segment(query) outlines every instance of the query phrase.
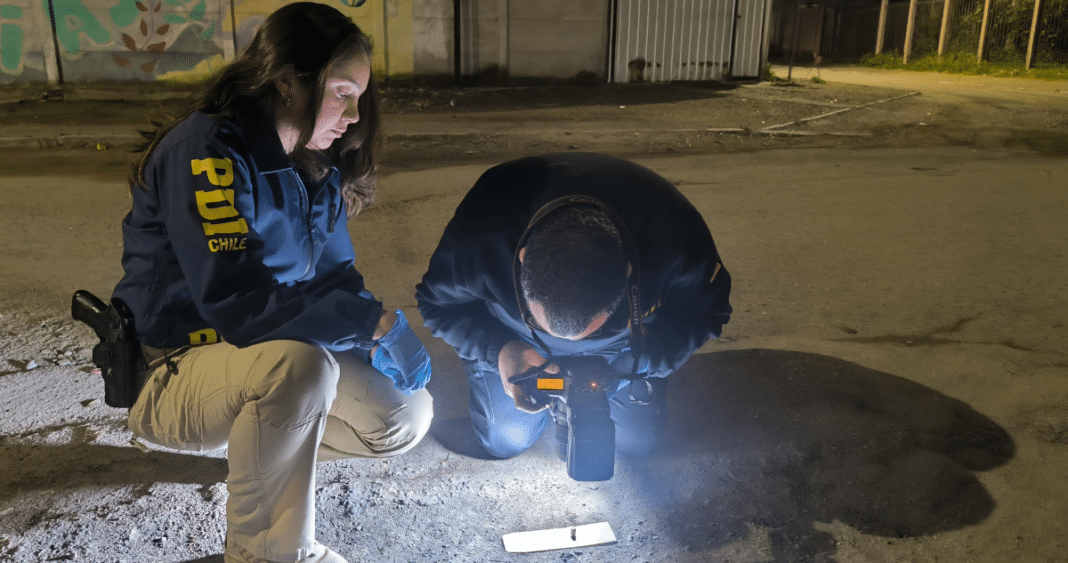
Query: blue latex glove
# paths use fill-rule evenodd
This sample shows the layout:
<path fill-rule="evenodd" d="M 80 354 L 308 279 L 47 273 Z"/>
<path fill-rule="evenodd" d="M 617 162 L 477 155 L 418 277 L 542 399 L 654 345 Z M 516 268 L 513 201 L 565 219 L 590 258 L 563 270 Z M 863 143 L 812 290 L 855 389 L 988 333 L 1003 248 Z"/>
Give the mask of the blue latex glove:
<path fill-rule="evenodd" d="M 408 396 L 428 384 L 431 374 L 431 364 L 429 354 L 417 336 L 411 329 L 402 311 L 396 310 L 397 319 L 388 333 L 376 341 L 379 347 L 372 356 L 372 367 L 394 380 L 395 387 Z"/>

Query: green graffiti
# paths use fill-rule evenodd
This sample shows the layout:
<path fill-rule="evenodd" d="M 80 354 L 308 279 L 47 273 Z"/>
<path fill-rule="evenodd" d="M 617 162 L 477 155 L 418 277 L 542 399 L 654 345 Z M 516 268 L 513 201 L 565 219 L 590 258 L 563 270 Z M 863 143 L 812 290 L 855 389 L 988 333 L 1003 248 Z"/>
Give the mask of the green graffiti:
<path fill-rule="evenodd" d="M 62 47 L 68 54 L 75 55 L 80 54 L 80 35 L 85 34 L 95 43 L 104 44 L 111 40 L 110 33 L 79 0 L 53 0 L 54 16 L 56 27 L 56 34 Z M 48 0 L 42 0 L 45 13 L 48 13 Z"/>
<path fill-rule="evenodd" d="M 206 4 L 204 0 L 200 0 L 192 9 L 189 16 L 190 20 L 199 20 L 203 18 L 206 12 Z"/>
<path fill-rule="evenodd" d="M 6 22 L 0 24 L 0 70 L 14 74 L 19 70 L 23 46 L 23 31 L 21 26 Z M 20 20 L 22 16 L 22 7 L 7 5 L 0 5 L 0 19 L 11 20 Z"/>
<path fill-rule="evenodd" d="M 12 73 L 17 72 L 21 61 L 23 34 L 21 27 L 6 23 L 0 24 L 0 69 Z"/>
<path fill-rule="evenodd" d="M 112 8 L 109 13 L 113 22 L 120 28 L 124 28 L 130 25 L 137 19 L 139 11 L 136 4 L 137 0 L 122 0 Z"/>

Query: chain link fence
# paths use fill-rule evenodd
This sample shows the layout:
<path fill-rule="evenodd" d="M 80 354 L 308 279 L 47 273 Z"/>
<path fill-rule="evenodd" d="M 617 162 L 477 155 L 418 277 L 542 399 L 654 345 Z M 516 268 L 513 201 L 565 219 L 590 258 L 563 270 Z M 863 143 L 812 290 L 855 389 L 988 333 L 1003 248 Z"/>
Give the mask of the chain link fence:
<path fill-rule="evenodd" d="M 1068 66 L 1068 0 L 1042 0 L 1040 7 L 1035 33 L 1033 66 Z"/>
<path fill-rule="evenodd" d="M 978 56 L 978 46 L 983 18 L 984 0 L 947 0 L 949 7 L 943 10 L 947 17 L 946 24 L 946 36 L 944 44 L 944 54 L 954 54 L 962 56 Z"/>
<path fill-rule="evenodd" d="M 971 57 L 989 62 L 1024 64 L 1031 50 L 1030 67 L 1068 67 L 1068 0 L 922 0 L 917 0 L 914 13 L 910 59 L 928 56 Z M 783 32 L 777 35 L 789 41 L 793 25 L 798 22 L 796 44 L 807 48 L 814 43 L 820 45 L 824 58 L 855 62 L 863 55 L 877 52 L 902 54 L 906 51 L 910 2 L 905 0 L 887 3 L 885 19 L 881 19 L 880 2 L 848 3 L 820 8 L 823 16 L 819 25 L 813 25 L 811 15 L 813 8 L 795 7 L 790 0 L 784 0 L 775 4 L 780 13 Z M 789 53 L 792 42 L 783 41 L 778 52 Z M 883 40 L 880 50 L 877 44 L 881 21 Z M 1037 20 L 1035 16 L 1036 1 L 1040 3 Z M 986 30 L 983 34 L 984 12 L 986 16 Z M 777 52 L 773 43 L 771 53 Z"/>

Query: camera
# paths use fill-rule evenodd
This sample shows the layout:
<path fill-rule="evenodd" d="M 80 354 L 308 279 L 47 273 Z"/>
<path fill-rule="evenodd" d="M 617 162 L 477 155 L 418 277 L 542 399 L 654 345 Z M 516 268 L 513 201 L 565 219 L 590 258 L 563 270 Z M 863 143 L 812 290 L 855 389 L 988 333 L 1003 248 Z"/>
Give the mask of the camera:
<path fill-rule="evenodd" d="M 592 356 L 551 358 L 551 362 L 560 367 L 560 374 L 550 374 L 540 371 L 533 374 L 524 373 L 512 378 L 510 382 L 525 387 L 527 394 L 541 404 L 549 403 L 556 425 L 557 453 L 566 461 L 568 475 L 576 481 L 605 481 L 613 478 L 615 457 L 615 425 L 611 417 L 608 397 L 618 383 L 618 378 L 612 375 L 607 363 L 603 358 Z"/>

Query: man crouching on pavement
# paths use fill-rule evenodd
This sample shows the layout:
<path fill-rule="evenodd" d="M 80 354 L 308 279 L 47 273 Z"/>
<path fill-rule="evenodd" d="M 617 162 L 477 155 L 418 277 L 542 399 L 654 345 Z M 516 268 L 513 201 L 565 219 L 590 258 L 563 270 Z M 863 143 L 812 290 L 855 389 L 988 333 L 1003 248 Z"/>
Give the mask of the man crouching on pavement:
<path fill-rule="evenodd" d="M 718 336 L 730 315 L 730 276 L 722 264 L 709 231 L 699 212 L 671 183 L 642 166 L 607 155 L 564 153 L 523 158 L 497 166 L 484 173 L 460 204 L 445 231 L 416 293 L 419 309 L 432 333 L 454 347 L 466 368 L 470 389 L 470 415 L 476 436 L 489 454 L 502 459 L 523 453 L 539 439 L 551 415 L 545 402 L 532 397 L 525 387 L 511 383 L 517 375 L 539 369 L 544 373 L 558 373 L 565 358 L 600 358 L 617 383 L 608 392 L 617 451 L 631 455 L 645 455 L 656 444 L 664 428 L 665 380 L 711 337 Z"/>

